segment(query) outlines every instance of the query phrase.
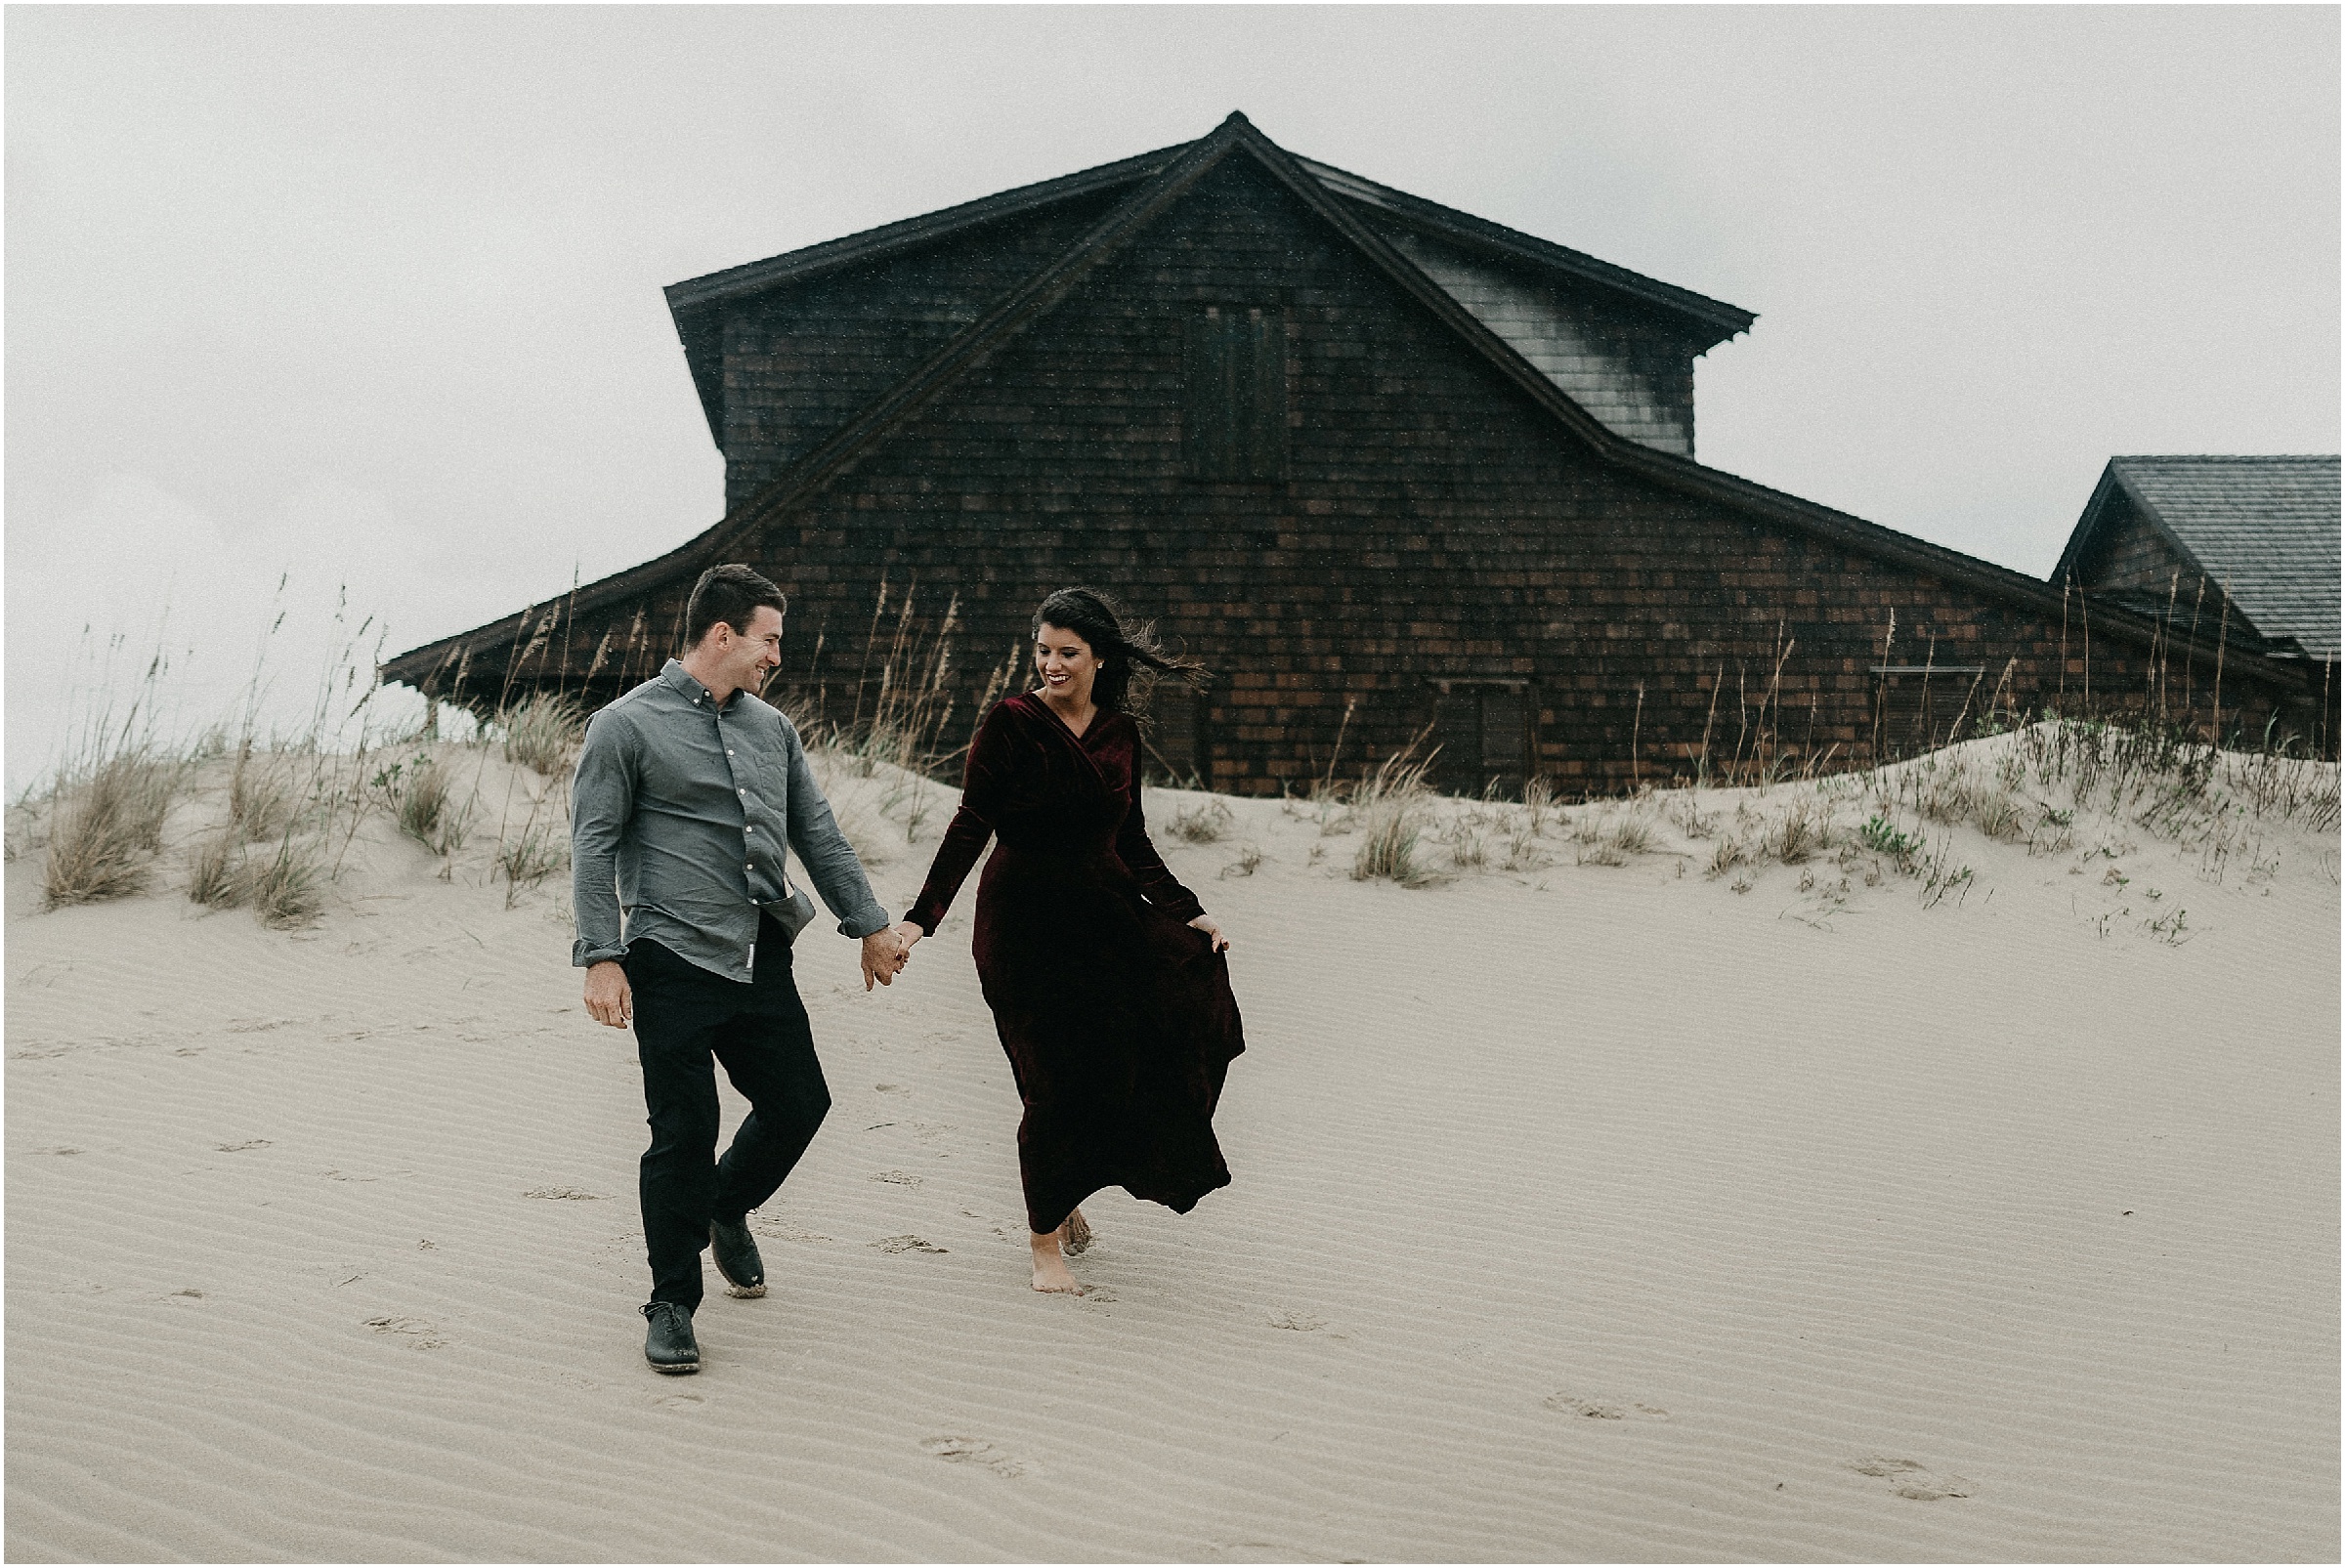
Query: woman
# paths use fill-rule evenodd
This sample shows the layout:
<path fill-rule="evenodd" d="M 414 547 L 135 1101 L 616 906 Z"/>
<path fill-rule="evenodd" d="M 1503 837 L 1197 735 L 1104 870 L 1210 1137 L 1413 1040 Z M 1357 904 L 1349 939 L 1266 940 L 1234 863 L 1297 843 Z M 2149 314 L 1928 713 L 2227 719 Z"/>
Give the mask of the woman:
<path fill-rule="evenodd" d="M 1224 938 L 1194 896 L 1170 873 L 1147 836 L 1140 804 L 1140 732 L 1124 704 L 1138 669 L 1195 679 L 1196 665 L 1165 656 L 1143 630 L 1128 634 L 1110 604 L 1087 589 L 1053 592 L 1036 614 L 1034 661 L 1040 689 L 1006 698 L 987 714 L 969 750 L 962 802 L 946 831 L 919 898 L 897 929 L 911 946 L 935 929 L 991 835 L 1001 840 L 979 882 L 973 956 L 1025 1109 L 1018 1135 L 1036 1291 L 1082 1293 L 1063 1256 L 1087 1245 L 1089 1230 L 1076 1205 L 1111 1183 L 1182 1212 L 1231 1179 L 1210 1124 L 1228 1062 L 1243 1050 L 1240 1017 L 1227 980 Z"/>

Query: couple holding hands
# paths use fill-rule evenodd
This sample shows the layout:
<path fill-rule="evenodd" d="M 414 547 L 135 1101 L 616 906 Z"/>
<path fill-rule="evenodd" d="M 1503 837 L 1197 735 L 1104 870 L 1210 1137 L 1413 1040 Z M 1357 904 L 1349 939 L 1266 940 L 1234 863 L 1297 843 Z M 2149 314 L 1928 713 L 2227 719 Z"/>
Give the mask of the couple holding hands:
<path fill-rule="evenodd" d="M 1230 1178 L 1211 1123 L 1228 1064 L 1244 1047 L 1218 928 L 1154 850 L 1140 810 L 1140 733 L 1124 703 L 1136 670 L 1194 679 L 1196 665 L 1168 656 L 1087 589 L 1051 593 L 1034 619 L 1034 686 L 987 712 L 969 750 L 962 795 L 917 900 L 902 920 L 890 923 L 814 780 L 794 727 L 755 694 L 779 661 L 786 599 L 773 583 L 744 565 L 722 565 L 703 574 L 686 609 L 687 653 L 592 717 L 573 787 L 574 898 L 587 1010 L 601 1024 L 635 1029 L 652 1138 L 639 1171 L 652 1287 L 645 1356 L 660 1373 L 695 1373 L 701 1358 L 692 1319 L 703 1293 L 700 1252 L 708 1249 L 733 1296 L 763 1295 L 763 1267 L 746 1217 L 780 1188 L 831 1105 L 792 973 L 790 941 L 815 911 L 785 874 L 792 851 L 845 934 L 861 938 L 865 986 L 889 984 L 937 925 L 990 839 L 1000 840 L 980 879 L 971 949 L 1023 1105 L 1018 1144 L 1037 1291 L 1080 1293 L 1064 1257 L 1089 1240 L 1079 1203 L 1109 1184 L 1183 1212 Z M 720 1160 L 715 1063 L 751 1106 Z"/>

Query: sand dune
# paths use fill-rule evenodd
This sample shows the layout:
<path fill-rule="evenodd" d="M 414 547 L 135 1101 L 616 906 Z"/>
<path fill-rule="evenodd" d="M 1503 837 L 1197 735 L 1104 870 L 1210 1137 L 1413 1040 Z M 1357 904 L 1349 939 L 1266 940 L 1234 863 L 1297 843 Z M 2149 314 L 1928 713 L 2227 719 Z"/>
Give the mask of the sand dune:
<path fill-rule="evenodd" d="M 2338 837 L 2281 826 L 2226 867 L 2151 833 L 2083 818 L 2058 852 L 1946 831 L 1974 878 L 1931 909 L 1916 878 L 1824 862 L 1703 873 L 1738 804 L 1755 823 L 1806 786 L 1706 794 L 1710 838 L 1648 805 L 1645 848 L 1604 867 L 1551 823 L 1517 871 L 1483 869 L 1421 890 L 1346 876 L 1357 838 L 1279 801 L 1237 801 L 1217 842 L 1182 842 L 1169 821 L 1200 796 L 1153 795 L 1160 844 L 1227 928 L 1250 1037 L 1218 1122 L 1237 1182 L 1186 1217 L 1102 1194 L 1080 1301 L 1026 1291 L 1011 1083 L 969 966 L 965 903 L 894 989 L 865 995 L 846 940 L 810 931 L 798 960 L 836 1107 L 799 1172 L 758 1218 L 771 1293 L 703 1307 L 704 1373 L 662 1380 L 640 1360 L 643 1267 L 633 1193 L 642 1113 L 630 1041 L 580 1011 L 559 881 L 508 903 L 477 843 L 451 870 L 372 822 L 315 928 L 286 935 L 160 890 L 117 904 L 37 912 L 37 854 L 7 868 L 8 1553 L 13 1559 L 2334 1559 L 2338 1553 Z M 842 777 L 841 809 L 873 842 L 903 837 L 903 793 Z M 874 872 L 898 908 L 917 884 L 950 793 Z"/>

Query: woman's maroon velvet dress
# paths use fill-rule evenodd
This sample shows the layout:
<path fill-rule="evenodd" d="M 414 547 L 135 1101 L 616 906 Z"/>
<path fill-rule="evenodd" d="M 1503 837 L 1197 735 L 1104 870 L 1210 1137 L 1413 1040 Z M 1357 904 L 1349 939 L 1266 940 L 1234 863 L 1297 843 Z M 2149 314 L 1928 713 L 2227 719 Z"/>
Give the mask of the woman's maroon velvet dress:
<path fill-rule="evenodd" d="M 1001 840 L 979 882 L 973 942 L 975 964 L 1025 1107 L 1018 1139 L 1029 1224 L 1037 1234 L 1054 1230 L 1083 1199 L 1110 1184 L 1181 1212 L 1231 1179 L 1211 1123 L 1229 1061 L 1243 1050 L 1241 1023 L 1222 955 L 1187 921 L 1203 911 L 1197 898 L 1172 875 L 1147 837 L 1138 788 L 1138 730 L 1130 715 L 1100 709 L 1080 738 L 1034 692 L 1005 699 L 987 715 L 970 749 L 962 797 L 909 919 L 932 933 L 991 835 Z"/>

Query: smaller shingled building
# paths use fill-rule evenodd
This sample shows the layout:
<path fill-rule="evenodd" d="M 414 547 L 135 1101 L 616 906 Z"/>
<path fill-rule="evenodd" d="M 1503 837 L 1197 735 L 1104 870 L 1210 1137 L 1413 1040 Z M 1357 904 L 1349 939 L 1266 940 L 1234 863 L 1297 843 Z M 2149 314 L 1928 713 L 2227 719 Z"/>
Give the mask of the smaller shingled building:
<path fill-rule="evenodd" d="M 2337 665 L 2340 655 L 2340 458 L 2336 455 L 2172 455 L 2111 457 L 2052 575 L 2056 583 L 2072 582 L 2093 598 L 2184 629 L 2226 628 L 2234 644 L 2275 660 L 2305 662 L 2308 687 L 2321 693 L 2327 717 L 2317 740 L 2324 752 L 2336 747 Z"/>

